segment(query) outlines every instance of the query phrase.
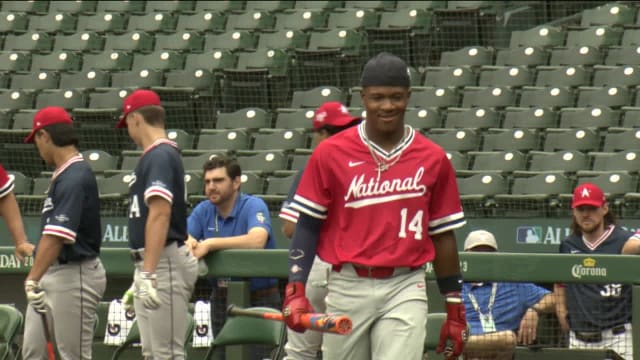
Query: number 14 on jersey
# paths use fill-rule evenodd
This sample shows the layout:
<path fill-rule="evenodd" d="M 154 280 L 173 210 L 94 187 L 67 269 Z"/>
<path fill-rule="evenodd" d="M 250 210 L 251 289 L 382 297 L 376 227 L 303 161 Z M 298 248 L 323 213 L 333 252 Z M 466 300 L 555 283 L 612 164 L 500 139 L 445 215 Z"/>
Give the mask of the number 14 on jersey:
<path fill-rule="evenodd" d="M 409 222 L 407 227 L 408 209 L 403 207 L 400 212 L 400 229 L 397 237 L 403 238 L 407 238 L 407 231 L 414 232 L 414 240 L 422 240 L 423 236 L 423 228 L 422 224 L 423 216 L 423 210 L 418 210 Z"/>

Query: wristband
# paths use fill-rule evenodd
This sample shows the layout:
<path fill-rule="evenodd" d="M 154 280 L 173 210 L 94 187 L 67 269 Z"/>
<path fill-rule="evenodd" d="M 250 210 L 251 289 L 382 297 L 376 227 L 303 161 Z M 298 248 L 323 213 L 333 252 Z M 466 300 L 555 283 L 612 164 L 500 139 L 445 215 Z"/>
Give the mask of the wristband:
<path fill-rule="evenodd" d="M 453 292 L 460 292 L 462 289 L 462 285 L 463 281 L 460 273 L 445 277 L 437 277 L 437 283 L 440 290 L 441 294 L 447 294 Z"/>

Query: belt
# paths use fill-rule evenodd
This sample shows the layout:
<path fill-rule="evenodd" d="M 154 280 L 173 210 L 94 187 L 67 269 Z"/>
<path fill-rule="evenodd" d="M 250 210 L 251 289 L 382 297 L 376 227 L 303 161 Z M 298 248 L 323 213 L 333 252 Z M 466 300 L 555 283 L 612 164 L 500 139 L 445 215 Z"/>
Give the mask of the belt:
<path fill-rule="evenodd" d="M 383 279 L 389 278 L 399 274 L 400 273 L 405 273 L 416 270 L 421 267 L 379 267 L 367 266 L 355 264 L 350 264 L 353 268 L 356 274 L 360 277 L 366 278 Z M 339 273 L 342 269 L 342 265 L 332 265 L 332 270 Z"/>
<path fill-rule="evenodd" d="M 96 259 L 96 257 L 88 257 L 86 258 L 85 258 L 77 260 L 57 259 L 51 264 L 54 265 L 59 265 L 74 264 L 81 263 L 85 261 L 92 260 Z"/>
<path fill-rule="evenodd" d="M 251 291 L 251 296 L 256 297 L 263 297 L 270 296 L 274 294 L 279 293 L 279 289 L 278 286 L 272 286 L 274 287 Z"/>
<path fill-rule="evenodd" d="M 603 338 L 602 331 L 590 332 L 585 332 L 575 331 L 576 340 L 577 339 L 583 342 L 592 343 L 601 342 Z M 624 334 L 626 331 L 625 323 L 611 328 L 612 335 L 617 335 Z"/>

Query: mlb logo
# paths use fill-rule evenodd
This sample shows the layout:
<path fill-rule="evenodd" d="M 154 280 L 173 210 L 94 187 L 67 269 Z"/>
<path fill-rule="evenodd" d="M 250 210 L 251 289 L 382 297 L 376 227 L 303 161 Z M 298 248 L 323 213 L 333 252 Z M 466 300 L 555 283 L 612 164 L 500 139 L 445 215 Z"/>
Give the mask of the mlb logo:
<path fill-rule="evenodd" d="M 536 244 L 541 242 L 542 238 L 542 228 L 539 226 L 518 226 L 517 229 L 517 243 L 524 244 Z"/>

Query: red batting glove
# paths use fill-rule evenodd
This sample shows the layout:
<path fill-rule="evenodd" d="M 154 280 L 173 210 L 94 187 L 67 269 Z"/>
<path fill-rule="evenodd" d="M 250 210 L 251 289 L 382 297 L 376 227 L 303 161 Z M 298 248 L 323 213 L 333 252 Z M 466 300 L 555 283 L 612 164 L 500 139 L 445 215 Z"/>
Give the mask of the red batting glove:
<path fill-rule="evenodd" d="M 289 282 L 285 289 L 285 298 L 284 302 L 283 313 L 287 326 L 291 329 L 297 332 L 303 333 L 306 329 L 303 324 L 301 319 L 301 315 L 307 313 L 313 313 L 314 310 L 305 294 L 305 284 L 301 282 Z"/>
<path fill-rule="evenodd" d="M 468 331 L 465 313 L 465 308 L 459 293 L 446 297 L 446 301 L 447 317 L 441 328 L 440 340 L 436 350 L 437 354 L 445 351 L 446 358 L 456 358 L 462 354 L 464 347 L 464 345 L 468 338 Z M 453 342 L 453 348 L 446 349 L 446 347 L 448 338 Z"/>

